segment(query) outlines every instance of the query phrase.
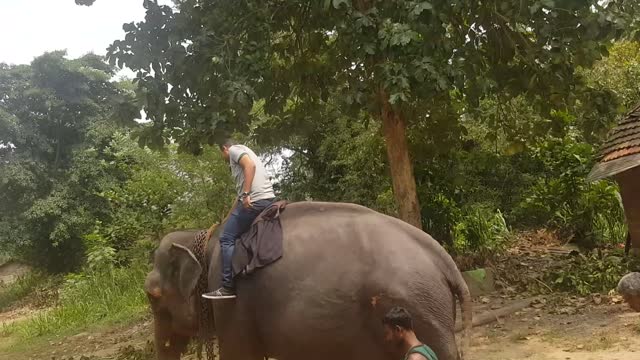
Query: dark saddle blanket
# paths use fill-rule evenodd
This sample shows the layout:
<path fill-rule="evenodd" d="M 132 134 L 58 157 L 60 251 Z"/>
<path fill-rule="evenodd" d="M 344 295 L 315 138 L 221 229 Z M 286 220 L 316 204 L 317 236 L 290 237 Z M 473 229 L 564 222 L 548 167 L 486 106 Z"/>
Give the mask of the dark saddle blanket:
<path fill-rule="evenodd" d="M 274 203 L 265 209 L 253 222 L 249 230 L 238 239 L 236 241 L 232 262 L 234 276 L 243 275 L 249 275 L 258 269 L 266 266 L 280 259 L 283 255 L 283 233 L 280 221 L 280 215 L 284 210 L 288 201 L 281 200 Z"/>

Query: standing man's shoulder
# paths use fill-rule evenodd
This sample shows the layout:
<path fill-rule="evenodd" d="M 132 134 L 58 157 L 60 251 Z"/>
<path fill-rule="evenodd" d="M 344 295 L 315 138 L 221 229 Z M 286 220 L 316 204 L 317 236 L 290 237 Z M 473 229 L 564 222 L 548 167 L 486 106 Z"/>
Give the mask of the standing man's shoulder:
<path fill-rule="evenodd" d="M 420 346 L 412 349 L 406 359 L 409 360 L 438 360 L 436 355 L 434 351 L 429 347 L 425 345 Z"/>
<path fill-rule="evenodd" d="M 426 358 L 425 357 L 425 356 L 419 353 L 411 353 L 407 358 L 407 360 L 426 360 L 424 359 L 431 360 Z"/>

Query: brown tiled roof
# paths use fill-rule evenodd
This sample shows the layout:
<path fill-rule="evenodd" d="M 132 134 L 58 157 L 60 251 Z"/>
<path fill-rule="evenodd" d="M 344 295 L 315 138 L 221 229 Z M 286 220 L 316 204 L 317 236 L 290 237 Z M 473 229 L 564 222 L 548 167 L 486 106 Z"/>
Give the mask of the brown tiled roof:
<path fill-rule="evenodd" d="M 596 164 L 587 178 L 590 182 L 614 175 L 640 165 L 640 104 L 625 115 L 609 134 L 607 141 L 605 142 L 597 156 L 598 163 Z"/>

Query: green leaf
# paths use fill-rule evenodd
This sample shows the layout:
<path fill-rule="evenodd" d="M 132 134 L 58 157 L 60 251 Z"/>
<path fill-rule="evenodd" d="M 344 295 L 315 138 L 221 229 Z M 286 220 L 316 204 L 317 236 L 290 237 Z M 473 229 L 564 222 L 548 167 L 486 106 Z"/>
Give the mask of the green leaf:
<path fill-rule="evenodd" d="M 541 2 L 545 7 L 549 8 L 553 8 L 555 5 L 555 1 L 553 0 L 541 0 Z"/>
<path fill-rule="evenodd" d="M 349 7 L 349 1 L 347 0 L 332 0 L 333 5 L 335 9 L 339 9 L 342 4 L 345 4 L 346 7 Z"/>
<path fill-rule="evenodd" d="M 442 76 L 438 76 L 437 79 L 438 88 L 441 90 L 445 90 L 449 88 L 447 80 L 443 77 Z"/>
<path fill-rule="evenodd" d="M 125 36 L 125 40 L 126 42 L 131 44 L 132 43 L 135 41 L 135 34 L 132 32 L 128 32 Z"/>
<path fill-rule="evenodd" d="M 374 55 L 376 51 L 375 45 L 371 43 L 367 43 L 363 45 L 363 48 L 367 54 L 372 55 Z"/>
<path fill-rule="evenodd" d="M 136 28 L 133 22 L 129 23 L 124 23 L 122 27 L 125 32 L 133 32 L 137 29 Z"/>
<path fill-rule="evenodd" d="M 392 105 L 398 104 L 401 102 L 407 102 L 408 100 L 405 94 L 403 93 L 392 93 L 389 99 L 389 103 L 394 104 Z"/>
<path fill-rule="evenodd" d="M 535 3 L 529 7 L 530 14 L 532 14 L 532 15 L 538 12 L 542 7 L 542 5 L 538 2 Z"/>
<path fill-rule="evenodd" d="M 428 10 L 433 10 L 433 5 L 429 2 L 424 1 L 417 4 L 415 6 L 412 11 L 413 16 L 418 16 L 422 14 L 423 11 Z"/>

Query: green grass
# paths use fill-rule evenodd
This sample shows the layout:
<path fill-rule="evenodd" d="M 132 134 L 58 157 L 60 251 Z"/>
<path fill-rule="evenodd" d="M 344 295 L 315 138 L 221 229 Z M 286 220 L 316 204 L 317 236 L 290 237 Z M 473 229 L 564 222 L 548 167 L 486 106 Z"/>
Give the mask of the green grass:
<path fill-rule="evenodd" d="M 143 317 L 147 306 L 142 285 L 148 269 L 143 266 L 136 266 L 132 268 L 117 268 L 95 273 L 74 276 L 69 278 L 60 291 L 60 298 L 56 306 L 49 310 L 39 313 L 33 317 L 26 320 L 8 325 L 2 331 L 4 336 L 17 337 L 26 340 L 42 337 L 63 335 L 89 328 L 109 324 L 115 324 L 136 321 Z"/>
<path fill-rule="evenodd" d="M 0 312 L 4 311 L 12 305 L 28 296 L 32 293 L 39 287 L 47 283 L 49 279 L 43 274 L 38 272 L 34 272 L 20 277 L 14 282 L 8 285 L 0 287 Z"/>

